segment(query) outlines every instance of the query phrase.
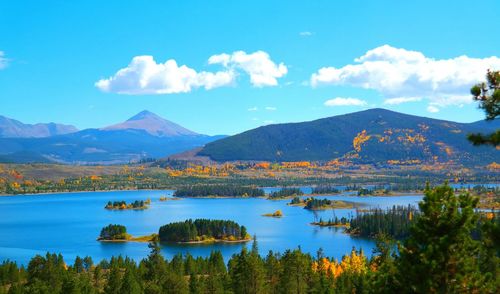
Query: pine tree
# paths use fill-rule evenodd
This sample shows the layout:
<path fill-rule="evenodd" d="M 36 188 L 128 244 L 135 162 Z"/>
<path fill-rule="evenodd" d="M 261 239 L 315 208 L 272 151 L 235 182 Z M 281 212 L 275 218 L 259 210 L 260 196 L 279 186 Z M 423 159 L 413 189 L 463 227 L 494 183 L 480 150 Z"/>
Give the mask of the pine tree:
<path fill-rule="evenodd" d="M 480 108 L 484 110 L 486 114 L 486 120 L 493 120 L 500 116 L 500 71 L 492 71 L 488 70 L 486 77 L 487 77 L 487 83 L 481 83 L 476 85 L 471 88 L 471 93 L 474 99 L 475 100 L 480 102 Z M 474 134 L 469 134 L 468 139 L 475 145 L 489 145 L 498 146 L 500 143 L 500 130 L 495 131 L 497 132 L 485 135 L 480 133 Z"/>
<path fill-rule="evenodd" d="M 125 272 L 120 290 L 120 293 L 137 294 L 143 293 L 142 292 L 141 287 L 131 269 L 127 268 Z"/>
<path fill-rule="evenodd" d="M 423 200 L 420 204 L 421 215 L 412 229 L 411 234 L 400 249 L 401 256 L 398 262 L 398 279 L 403 291 L 421 293 L 450 293 L 479 291 L 481 280 L 477 265 L 478 242 L 473 240 L 471 236 L 471 230 L 476 226 L 477 216 L 473 210 L 479 201 L 467 194 L 455 195 L 453 189 L 446 184 L 432 190 L 427 186 Z"/>

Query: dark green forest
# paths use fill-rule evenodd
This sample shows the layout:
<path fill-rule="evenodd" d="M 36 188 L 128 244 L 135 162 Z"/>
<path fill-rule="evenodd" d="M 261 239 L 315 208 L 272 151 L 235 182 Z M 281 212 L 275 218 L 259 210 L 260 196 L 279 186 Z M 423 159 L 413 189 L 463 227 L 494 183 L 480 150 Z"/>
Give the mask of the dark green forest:
<path fill-rule="evenodd" d="M 227 220 L 220 220 L 200 219 L 192 220 L 190 219 L 183 222 L 174 222 L 160 227 L 159 232 L 159 240 L 162 242 L 185 242 L 209 240 L 211 239 L 233 241 L 248 239 L 248 234 L 246 228 L 233 221 Z"/>
<path fill-rule="evenodd" d="M 394 206 L 391 208 L 386 210 L 378 209 L 371 209 L 368 211 L 357 213 L 355 217 L 351 218 L 349 222 L 350 226 L 346 231 L 351 234 L 366 237 L 374 237 L 380 234 L 383 234 L 398 239 L 402 239 L 408 237 L 412 223 L 419 215 L 419 210 L 413 206 Z"/>
<path fill-rule="evenodd" d="M 269 199 L 277 199 L 284 198 L 292 196 L 300 196 L 304 194 L 302 190 L 298 188 L 286 188 L 286 187 L 271 193 L 270 192 Z"/>
<path fill-rule="evenodd" d="M 233 196 L 244 197 L 261 197 L 266 195 L 263 190 L 259 188 L 250 187 L 233 185 L 191 185 L 193 186 L 188 186 L 177 189 L 174 194 L 174 197 L 207 197 L 212 196 L 229 197 Z"/>
<path fill-rule="evenodd" d="M 109 224 L 109 225 L 101 229 L 100 235 L 99 238 L 101 240 L 125 240 L 127 237 L 127 231 L 125 226 L 116 224 Z"/>

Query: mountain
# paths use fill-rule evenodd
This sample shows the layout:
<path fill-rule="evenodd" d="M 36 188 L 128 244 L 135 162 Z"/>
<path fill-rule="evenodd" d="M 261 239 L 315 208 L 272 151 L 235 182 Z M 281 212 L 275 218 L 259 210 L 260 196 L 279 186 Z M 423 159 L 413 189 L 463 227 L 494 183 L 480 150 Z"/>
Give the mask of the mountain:
<path fill-rule="evenodd" d="M 150 112 L 144 111 L 123 123 L 100 129 L 87 129 L 69 134 L 40 138 L 0 138 L 0 162 L 16 162 L 20 163 L 33 162 L 53 162 L 77 164 L 116 164 L 148 158 L 159 158 L 197 148 L 226 136 L 210 136 L 195 133 L 162 118 Z"/>
<path fill-rule="evenodd" d="M 69 125 L 50 123 L 25 124 L 17 120 L 11 119 L 7 117 L 0 115 L 0 138 L 39 138 L 72 133 L 79 131 L 75 126 Z"/>
<path fill-rule="evenodd" d="M 163 137 L 186 136 L 194 136 L 198 135 L 198 134 L 168 120 L 164 119 L 153 113 L 146 110 L 144 110 L 126 121 L 122 123 L 116 124 L 101 129 L 104 130 L 117 130 L 134 129 L 143 130 L 150 134 L 154 136 Z"/>
<path fill-rule="evenodd" d="M 495 161 L 500 163 L 500 151 L 490 147 L 474 147 L 466 139 L 466 134 L 474 132 L 486 132 L 499 128 L 499 121 L 488 122 L 462 123 L 433 119 L 404 114 L 383 109 L 372 109 L 364 111 L 331 117 L 308 122 L 270 125 L 251 130 L 207 144 L 197 155 L 207 156 L 213 160 L 220 161 L 247 160 L 282 161 L 325 161 L 342 158 L 362 163 L 386 163 L 390 160 L 404 161 L 417 160 L 424 162 L 432 162 L 436 159 L 441 162 L 452 160 L 467 164 L 483 163 Z"/>

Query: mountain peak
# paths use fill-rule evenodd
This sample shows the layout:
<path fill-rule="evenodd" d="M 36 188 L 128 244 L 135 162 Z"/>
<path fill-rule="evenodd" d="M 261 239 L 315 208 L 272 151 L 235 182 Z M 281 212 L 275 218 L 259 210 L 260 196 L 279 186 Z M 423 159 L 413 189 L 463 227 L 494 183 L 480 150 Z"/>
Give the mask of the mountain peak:
<path fill-rule="evenodd" d="M 142 130 L 154 136 L 161 137 L 191 136 L 199 135 L 198 134 L 179 125 L 163 118 L 154 113 L 147 110 L 143 110 L 122 123 L 117 124 L 113 125 L 103 128 L 103 130 L 122 130 L 131 129 Z"/>
<path fill-rule="evenodd" d="M 156 114 L 147 110 L 144 110 L 140 112 L 128 119 L 127 121 L 134 121 L 146 119 L 150 118 L 159 119 L 164 119 L 162 118 Z"/>

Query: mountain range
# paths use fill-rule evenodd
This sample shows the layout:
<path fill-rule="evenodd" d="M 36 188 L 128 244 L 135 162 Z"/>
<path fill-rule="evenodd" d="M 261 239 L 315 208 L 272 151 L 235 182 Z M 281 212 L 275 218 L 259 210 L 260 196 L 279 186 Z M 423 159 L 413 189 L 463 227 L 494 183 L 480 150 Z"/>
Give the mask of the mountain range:
<path fill-rule="evenodd" d="M 207 143 L 225 137 L 198 134 L 148 111 L 143 111 L 124 122 L 99 129 L 87 129 L 79 131 L 73 127 L 72 131 L 61 132 L 46 136 L 42 136 L 42 132 L 36 133 L 18 132 L 13 135 L 4 135 L 0 140 L 0 162 L 14 162 L 18 163 L 35 162 L 53 162 L 73 164 L 117 164 L 149 158 L 158 158 L 181 152 L 202 146 Z M 6 123 L 0 123 L 0 131 L 4 134 L 13 134 L 11 125 L 13 120 L 19 130 L 27 130 L 31 127 L 15 120 L 5 119 Z"/>
<path fill-rule="evenodd" d="M 372 109 L 363 111 L 315 120 L 308 122 L 279 124 L 264 126 L 209 143 L 196 154 L 217 161 L 249 160 L 258 161 L 328 161 L 336 159 L 343 159 L 361 163 L 414 162 L 447 162 L 454 161 L 466 164 L 500 162 L 500 151 L 490 147 L 474 147 L 466 138 L 468 133 L 493 131 L 500 128 L 500 120 L 488 122 L 480 121 L 473 123 L 459 123 L 404 114 L 383 109 Z"/>
<path fill-rule="evenodd" d="M 54 162 L 72 164 L 117 164 L 149 158 L 171 158 L 179 160 L 193 160 L 200 159 L 220 162 L 229 161 L 318 161 L 345 160 L 356 163 L 386 164 L 390 162 L 412 163 L 457 162 L 470 165 L 500 162 L 500 151 L 490 147 L 475 147 L 466 140 L 467 133 L 489 132 L 500 128 L 500 120 L 460 123 L 410 115 L 382 109 L 370 109 L 363 111 L 325 118 L 307 122 L 267 125 L 232 136 L 210 136 L 196 133 L 148 111 L 143 111 L 123 122 L 102 128 L 77 131 L 76 127 L 51 123 L 28 125 L 12 119 L 0 117 L 0 162 Z"/>
<path fill-rule="evenodd" d="M 12 119 L 0 115 L 0 138 L 20 138 L 27 137 L 38 138 L 47 137 L 72 133 L 79 131 L 77 128 L 71 125 L 67 125 L 54 123 L 22 124 L 22 122 Z"/>

